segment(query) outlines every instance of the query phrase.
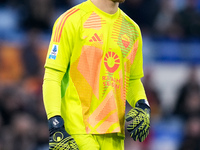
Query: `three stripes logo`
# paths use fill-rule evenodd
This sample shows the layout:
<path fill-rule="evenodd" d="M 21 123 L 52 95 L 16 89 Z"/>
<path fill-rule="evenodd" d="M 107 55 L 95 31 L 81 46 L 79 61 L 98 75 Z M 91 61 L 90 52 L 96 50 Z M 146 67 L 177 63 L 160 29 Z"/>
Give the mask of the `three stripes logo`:
<path fill-rule="evenodd" d="M 102 42 L 101 38 L 96 34 L 98 33 L 95 33 L 89 41 L 90 42 Z"/>

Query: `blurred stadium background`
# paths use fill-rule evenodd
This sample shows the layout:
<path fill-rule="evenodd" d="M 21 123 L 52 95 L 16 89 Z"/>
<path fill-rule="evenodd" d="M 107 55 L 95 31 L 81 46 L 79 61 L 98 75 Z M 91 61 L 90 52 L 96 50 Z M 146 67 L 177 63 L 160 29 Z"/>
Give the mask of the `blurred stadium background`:
<path fill-rule="evenodd" d="M 129 137 L 128 132 L 125 141 L 125 150 L 200 150 L 200 0 L 127 0 L 124 4 L 120 5 L 121 9 L 129 15 L 141 28 L 143 36 L 144 70 L 145 76 L 142 80 L 152 109 L 151 124 L 151 129 L 150 134 L 144 143 L 134 142 Z M 68 9 L 85 0 L 0 0 L 0 150 L 48 150 L 48 134 L 47 121 L 42 99 L 42 83 L 44 70 L 43 68 L 49 41 L 53 24 L 57 17 Z M 131 108 L 128 105 L 127 111 Z"/>

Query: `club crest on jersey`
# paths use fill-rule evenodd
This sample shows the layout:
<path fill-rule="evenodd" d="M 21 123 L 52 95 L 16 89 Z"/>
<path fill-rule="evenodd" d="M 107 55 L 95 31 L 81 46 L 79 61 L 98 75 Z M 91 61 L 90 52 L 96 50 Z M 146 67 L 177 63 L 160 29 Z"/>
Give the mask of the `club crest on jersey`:
<path fill-rule="evenodd" d="M 122 42 L 125 48 L 127 48 L 129 46 L 130 42 L 130 38 L 125 34 L 121 36 Z"/>
<path fill-rule="evenodd" d="M 55 60 L 58 53 L 58 45 L 55 45 L 55 43 L 52 47 L 52 49 L 49 56 L 49 59 L 54 59 Z"/>

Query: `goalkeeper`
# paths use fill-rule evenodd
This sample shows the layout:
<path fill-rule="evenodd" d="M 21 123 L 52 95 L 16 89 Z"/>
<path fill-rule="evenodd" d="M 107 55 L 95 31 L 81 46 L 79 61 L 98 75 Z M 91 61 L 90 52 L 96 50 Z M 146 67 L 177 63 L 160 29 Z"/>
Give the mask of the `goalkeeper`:
<path fill-rule="evenodd" d="M 150 109 L 141 80 L 143 73 L 142 39 L 140 30 L 137 24 L 132 20 L 118 7 L 120 3 L 126 0 L 88 0 L 68 10 L 57 19 L 54 25 L 45 65 L 45 72 L 43 86 L 43 96 L 45 108 L 47 115 L 50 135 L 49 140 L 49 149 L 54 150 L 101 150 L 124 150 L 125 120 L 129 122 L 128 129 L 131 137 L 135 140 L 144 141 L 148 134 L 150 125 Z M 125 118 L 125 107 L 126 99 L 133 108 Z"/>

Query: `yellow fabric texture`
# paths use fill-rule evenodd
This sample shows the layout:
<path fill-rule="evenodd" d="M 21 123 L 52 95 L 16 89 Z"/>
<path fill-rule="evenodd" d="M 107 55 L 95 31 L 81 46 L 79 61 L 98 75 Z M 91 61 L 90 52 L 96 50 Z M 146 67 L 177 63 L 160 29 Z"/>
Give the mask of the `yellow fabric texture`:
<path fill-rule="evenodd" d="M 60 16 L 54 24 L 52 35 L 46 60 L 45 67 L 52 73 L 51 77 L 61 80 L 59 81 L 50 81 L 49 79 L 44 81 L 44 102 L 46 111 L 49 118 L 60 113 L 65 122 L 65 128 L 69 134 L 95 134 L 116 133 L 120 136 L 124 136 L 125 112 L 125 108 L 126 98 L 133 107 L 137 100 L 146 98 L 140 79 L 143 75 L 142 40 L 140 30 L 137 24 L 133 21 L 120 9 L 114 14 L 107 14 L 99 9 L 89 0 L 72 8 Z M 44 76 L 49 76 L 48 71 L 46 71 Z M 56 71 L 60 72 L 57 75 Z"/>
<path fill-rule="evenodd" d="M 141 99 L 146 99 L 147 101 L 147 99 L 143 85 L 140 79 L 135 79 L 128 81 L 130 82 L 129 84 L 128 95 L 127 100 L 129 104 L 133 107 L 135 107 L 136 102 Z"/>
<path fill-rule="evenodd" d="M 61 82 L 64 75 L 64 72 L 63 72 L 50 68 L 47 67 L 45 70 L 44 80 L 43 85 L 43 95 L 45 110 L 46 110 L 48 119 L 50 119 L 52 117 L 57 115 L 61 116 Z"/>
<path fill-rule="evenodd" d="M 72 135 L 72 136 L 76 142 L 79 148 L 79 150 L 124 150 L 124 139 L 121 137 L 117 136 L 117 134 L 115 133 L 113 134 L 105 134 L 93 135 L 89 134 L 81 135 Z"/>

